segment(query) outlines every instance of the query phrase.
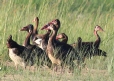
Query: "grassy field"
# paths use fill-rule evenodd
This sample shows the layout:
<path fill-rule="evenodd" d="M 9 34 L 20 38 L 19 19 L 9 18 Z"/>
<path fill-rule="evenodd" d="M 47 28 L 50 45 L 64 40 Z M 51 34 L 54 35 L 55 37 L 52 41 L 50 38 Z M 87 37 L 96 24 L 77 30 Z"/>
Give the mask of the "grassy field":
<path fill-rule="evenodd" d="M 112 0 L 0 0 L 0 68 L 0 81 L 113 81 L 114 79 L 114 42 L 114 21 L 113 23 L 114 17 L 114 1 Z M 45 31 L 40 31 L 40 28 L 46 24 L 54 19 L 58 18 L 61 22 L 61 27 L 58 33 L 62 33 L 63 32 L 67 34 L 69 38 L 68 44 L 69 43 L 70 44 L 76 41 L 77 41 L 77 37 L 81 37 L 83 41 L 93 41 L 97 40 L 93 33 L 94 28 L 96 25 L 100 25 L 104 30 L 106 32 L 99 32 L 102 41 L 100 46 L 100 50 L 101 49 L 107 52 L 107 58 L 101 57 L 94 57 L 91 59 L 86 59 L 86 67 L 88 67 L 88 69 L 84 68 L 81 70 L 79 70 L 76 68 L 73 74 L 64 73 L 62 74 L 58 73 L 54 73 L 48 69 L 46 68 L 36 68 L 38 69 L 34 71 L 32 70 L 23 70 L 20 68 L 16 71 L 13 65 L 14 65 L 11 61 L 8 55 L 8 50 L 6 46 L 6 41 L 10 33 L 13 37 L 13 39 L 22 45 L 26 35 L 26 32 L 19 32 L 19 29 L 26 25 L 30 24 L 30 23 L 34 25 L 33 21 L 32 20 L 37 16 L 38 16 L 40 21 L 39 22 L 39 33 L 44 35 Z"/>

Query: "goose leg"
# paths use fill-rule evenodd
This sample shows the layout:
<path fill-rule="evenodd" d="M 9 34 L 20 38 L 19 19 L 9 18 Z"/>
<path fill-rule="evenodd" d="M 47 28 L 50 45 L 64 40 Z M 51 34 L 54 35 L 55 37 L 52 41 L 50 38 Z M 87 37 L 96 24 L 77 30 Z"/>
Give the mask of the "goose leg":
<path fill-rule="evenodd" d="M 58 68 L 57 64 L 52 64 L 52 68 L 54 72 L 57 72 Z"/>
<path fill-rule="evenodd" d="M 70 64 L 69 71 L 67 72 L 72 73 L 74 72 L 74 62 L 72 60 Z"/>

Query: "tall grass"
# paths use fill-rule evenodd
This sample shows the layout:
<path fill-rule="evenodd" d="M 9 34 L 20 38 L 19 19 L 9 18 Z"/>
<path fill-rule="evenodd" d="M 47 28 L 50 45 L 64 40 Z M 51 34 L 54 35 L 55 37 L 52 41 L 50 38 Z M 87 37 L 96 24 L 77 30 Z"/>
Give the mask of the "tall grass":
<path fill-rule="evenodd" d="M 37 79 L 41 81 L 44 81 L 44 79 L 48 81 L 60 81 L 58 80 L 67 81 L 65 80 L 74 81 L 74 80 L 81 81 L 112 81 L 114 76 L 113 77 L 114 71 L 114 55 L 113 57 L 114 49 L 114 42 L 113 44 L 114 38 L 114 22 L 113 24 L 114 18 L 113 14 L 114 12 L 114 1 L 112 0 L 48 0 L 0 0 L 0 50 L 0 60 L 1 64 L 0 66 L 4 68 L 0 71 L 3 75 L 9 73 L 7 74 L 12 73 L 18 75 L 18 74 L 22 74 L 24 79 L 22 80 L 25 81 L 31 80 L 31 78 L 29 79 L 25 77 L 33 77 L 32 81 L 36 81 Z M 88 75 L 82 75 L 77 71 L 75 72 L 73 76 L 67 77 L 65 76 L 68 74 L 60 75 L 61 76 L 55 75 L 55 76 L 50 74 L 45 71 L 41 72 L 42 71 L 34 72 L 36 73 L 30 75 L 29 73 L 31 72 L 27 71 L 20 71 L 20 70 L 15 72 L 13 69 L 3 65 L 6 61 L 10 60 L 8 54 L 6 45 L 6 41 L 8 37 L 10 34 L 12 35 L 14 40 L 18 42 L 20 44 L 22 44 L 25 38 L 26 34 L 25 32 L 19 32 L 19 29 L 26 25 L 31 24 L 35 24 L 31 21 L 37 16 L 38 16 L 40 21 L 39 24 L 39 33 L 43 34 L 46 31 L 40 31 L 40 28 L 50 21 L 56 18 L 60 19 L 61 23 L 61 27 L 58 33 L 60 33 L 64 32 L 68 35 L 69 39 L 68 43 L 70 44 L 76 41 L 77 41 L 77 37 L 81 37 L 83 41 L 95 41 L 95 37 L 93 33 L 94 28 L 96 25 L 100 25 L 104 30 L 105 31 L 104 33 L 100 32 L 99 33 L 100 36 L 102 41 L 100 46 L 100 50 L 101 49 L 107 52 L 108 57 L 104 59 L 103 57 L 94 57 L 91 59 L 86 59 L 86 66 L 89 68 L 99 70 L 106 70 L 107 74 L 103 76 L 101 71 L 101 76 L 96 74 L 100 74 L 100 73 L 95 72 L 91 73 L 92 72 L 88 73 L 84 72 Z M 19 81 L 21 80 L 16 80 L 15 76 L 15 81 Z M 23 73 L 18 73 L 21 72 Z"/>

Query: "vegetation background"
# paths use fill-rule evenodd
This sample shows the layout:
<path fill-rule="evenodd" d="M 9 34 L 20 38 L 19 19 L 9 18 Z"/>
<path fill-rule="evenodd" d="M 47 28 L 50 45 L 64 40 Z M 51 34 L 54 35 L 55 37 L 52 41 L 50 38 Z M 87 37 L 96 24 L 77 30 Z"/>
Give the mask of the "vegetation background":
<path fill-rule="evenodd" d="M 114 79 L 114 50 L 114 4 L 114 0 L 0 0 L 0 81 L 113 81 Z M 80 71 L 76 67 L 76 71 L 72 74 L 66 74 L 68 73 L 61 74 L 53 73 L 47 70 L 44 70 L 41 68 L 34 72 L 32 72 L 28 70 L 23 70 L 20 68 L 19 70 L 15 70 L 15 67 L 11 67 L 15 64 L 8 64 L 10 60 L 11 61 L 8 55 L 8 50 L 6 46 L 6 41 L 8 37 L 10 34 L 12 35 L 14 40 L 18 43 L 22 45 L 26 35 L 26 32 L 20 32 L 19 29 L 26 25 L 31 24 L 29 23 L 34 24 L 32 20 L 36 17 L 37 16 L 38 16 L 40 21 L 39 22 L 39 33 L 43 34 L 46 31 L 40 31 L 40 28 L 46 24 L 54 19 L 58 18 L 61 22 L 61 27 L 58 33 L 62 33 L 63 32 L 67 34 L 69 38 L 68 44 L 69 43 L 70 44 L 77 41 L 77 37 L 81 37 L 83 41 L 93 41 L 97 40 L 93 33 L 94 28 L 96 25 L 100 25 L 104 30 L 106 32 L 99 32 L 102 41 L 100 46 L 100 50 L 101 49 L 107 52 L 107 58 L 101 57 L 94 57 L 91 59 L 86 59 L 86 67 L 88 67 L 88 70 L 84 69 Z"/>

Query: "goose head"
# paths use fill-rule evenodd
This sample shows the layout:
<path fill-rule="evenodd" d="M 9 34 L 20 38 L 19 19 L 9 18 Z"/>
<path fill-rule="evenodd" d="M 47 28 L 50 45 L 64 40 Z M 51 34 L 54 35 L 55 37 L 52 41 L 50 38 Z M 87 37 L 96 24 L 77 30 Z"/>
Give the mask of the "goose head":
<path fill-rule="evenodd" d="M 43 29 L 47 28 L 47 26 L 51 25 L 49 24 L 54 24 L 56 26 L 57 30 L 60 28 L 60 20 L 58 19 L 56 19 L 52 21 L 48 23 L 48 24 L 41 28 L 42 31 Z"/>
<path fill-rule="evenodd" d="M 61 33 L 56 36 L 56 40 L 59 40 L 60 39 L 62 43 L 67 43 L 68 41 L 68 37 L 65 33 Z"/>
<path fill-rule="evenodd" d="M 50 30 L 55 31 L 59 28 L 55 27 L 57 26 L 52 23 L 51 23 L 47 25 L 46 25 L 44 29 L 46 30 Z"/>
<path fill-rule="evenodd" d="M 7 47 L 10 48 L 14 48 L 18 45 L 17 44 L 16 42 L 12 40 L 12 35 L 10 35 L 7 40 Z"/>
<path fill-rule="evenodd" d="M 63 39 L 67 37 L 65 33 L 60 33 L 62 34 L 58 34 L 56 37 L 57 41 L 59 39 Z"/>
<path fill-rule="evenodd" d="M 52 21 L 48 24 L 52 24 L 51 23 L 55 25 L 57 28 L 58 30 L 60 27 L 60 20 L 58 19 L 56 19 Z"/>
<path fill-rule="evenodd" d="M 35 21 L 35 25 L 33 31 L 34 34 L 38 34 L 38 30 L 37 32 L 39 22 L 39 18 L 37 17 L 35 17 L 33 21 L 34 23 Z"/>
<path fill-rule="evenodd" d="M 33 26 L 34 25 L 30 24 L 26 26 L 21 29 L 20 30 L 20 31 L 24 31 L 31 32 L 33 31 Z"/>
<path fill-rule="evenodd" d="M 98 25 L 96 25 L 94 31 L 105 31 Z"/>
<path fill-rule="evenodd" d="M 33 21 L 34 22 L 38 22 L 39 20 L 38 16 L 37 18 L 36 16 Z"/>

